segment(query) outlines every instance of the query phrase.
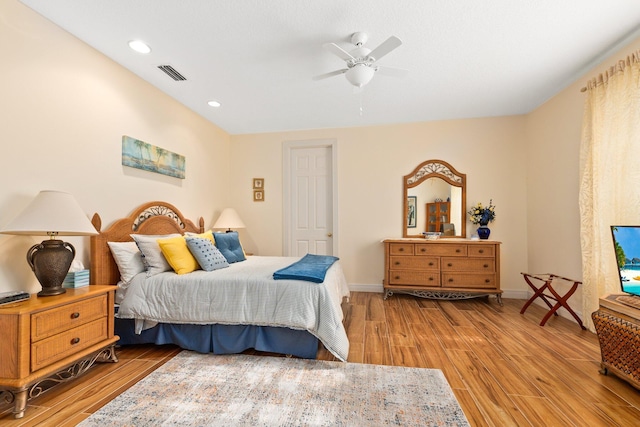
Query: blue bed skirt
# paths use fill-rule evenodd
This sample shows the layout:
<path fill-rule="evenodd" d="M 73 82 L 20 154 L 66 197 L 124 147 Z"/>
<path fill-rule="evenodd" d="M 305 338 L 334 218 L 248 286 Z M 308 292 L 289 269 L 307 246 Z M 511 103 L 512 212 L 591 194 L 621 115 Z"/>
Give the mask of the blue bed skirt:
<path fill-rule="evenodd" d="M 318 351 L 318 339 L 306 331 L 295 330 L 283 327 L 256 326 L 250 325 L 225 325 L 159 324 L 152 328 L 145 330 L 140 334 L 135 334 L 134 320 L 115 318 L 115 334 L 120 337 L 117 345 L 152 344 L 174 344 L 184 349 L 196 351 L 201 353 L 230 354 L 240 353 L 249 349 L 291 355 L 302 358 L 315 359 Z"/>

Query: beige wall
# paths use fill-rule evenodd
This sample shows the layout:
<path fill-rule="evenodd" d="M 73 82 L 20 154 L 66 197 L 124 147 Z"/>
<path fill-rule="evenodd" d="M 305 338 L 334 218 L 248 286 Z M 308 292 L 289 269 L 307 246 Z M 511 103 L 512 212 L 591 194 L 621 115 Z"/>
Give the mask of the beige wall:
<path fill-rule="evenodd" d="M 467 199 L 469 205 L 481 202 L 487 204 L 491 198 L 497 207 L 497 219 L 491 226 L 491 237 L 502 242 L 502 289 L 521 292 L 525 289 L 518 272 L 526 270 L 527 249 L 526 240 L 526 171 L 523 166 L 526 153 L 525 117 L 520 116 L 509 117 L 420 123 L 385 126 L 232 136 L 231 175 L 232 204 L 237 208 L 247 227 L 243 232 L 243 241 L 250 251 L 263 255 L 281 255 L 283 250 L 282 231 L 282 146 L 284 141 L 322 139 L 336 139 L 338 148 L 339 210 L 339 252 L 348 281 L 352 287 L 375 285 L 381 290 L 384 264 L 382 239 L 402 237 L 402 177 L 428 158 L 445 160 L 459 171 L 467 174 Z M 251 183 L 253 177 L 265 177 L 265 202 L 252 202 Z M 468 236 L 477 228 L 467 223 Z"/>
<path fill-rule="evenodd" d="M 3 119 L 0 136 L 4 159 L 0 174 L 0 228 L 6 224 L 42 189 L 62 189 L 74 194 L 89 216 L 98 211 L 106 224 L 148 200 L 166 200 L 180 207 L 190 219 L 202 215 L 209 226 L 223 207 L 234 206 L 248 227 L 240 232 L 247 250 L 263 255 L 282 255 L 282 143 L 290 140 L 336 139 L 338 152 L 339 250 L 350 285 L 382 287 L 383 255 L 381 239 L 402 235 L 402 177 L 426 159 L 443 159 L 468 176 L 467 205 L 493 200 L 497 207 L 497 219 L 491 226 L 493 238 L 502 241 L 502 287 L 512 296 L 523 296 L 527 290 L 518 272 L 551 272 L 581 278 L 578 211 L 578 155 L 584 95 L 578 90 L 588 78 L 640 46 L 640 40 L 616 53 L 535 111 L 523 116 L 433 122 L 373 127 L 230 136 L 19 3 L 7 0 L 0 4 L 0 45 L 5 66 L 0 67 L 0 114 Z M 120 163 L 120 143 L 123 133 L 187 156 L 187 179 L 180 180 L 124 167 Z M 39 238 L 0 236 L 0 291 L 15 289 L 39 290 L 23 256 Z M 252 202 L 251 180 L 255 177 L 265 178 L 265 202 Z M 78 248 L 84 262 L 88 261 L 88 238 L 69 238 Z M 476 228 L 467 222 L 468 235 Z"/>
<path fill-rule="evenodd" d="M 105 225 L 127 214 L 139 204 L 153 200 L 163 200 L 175 204 L 191 219 L 204 214 L 205 224 L 210 225 L 221 209 L 228 204 L 229 135 L 16 1 L 1 1 L 0 6 L 0 50 L 4 59 L 0 71 L 0 141 L 3 161 L 0 171 L 0 227 L 5 226 L 41 189 L 56 189 L 72 192 L 89 217 L 99 211 Z M 121 166 L 121 135 L 128 135 L 186 156 L 186 179 L 182 180 Z M 41 289 L 25 260 L 27 249 L 43 238 L 0 235 L 0 292 L 22 288 L 34 292 Z M 66 239 L 76 246 L 81 260 L 88 264 L 88 238 L 73 237 Z"/>
<path fill-rule="evenodd" d="M 584 77 L 579 79 L 526 117 L 527 151 L 527 205 L 528 267 L 531 272 L 551 272 L 582 281 L 582 265 L 580 241 L 580 221 L 578 201 L 579 189 L 579 155 L 585 94 L 579 90 L 585 86 L 587 81 L 636 50 L 640 48 L 640 38 L 613 54 L 585 73 Z M 582 304 L 580 292 L 576 292 L 575 296 L 570 299 L 570 306 L 577 311 L 581 311 Z M 611 172 L 615 174 L 615 165 L 611 165 Z"/>

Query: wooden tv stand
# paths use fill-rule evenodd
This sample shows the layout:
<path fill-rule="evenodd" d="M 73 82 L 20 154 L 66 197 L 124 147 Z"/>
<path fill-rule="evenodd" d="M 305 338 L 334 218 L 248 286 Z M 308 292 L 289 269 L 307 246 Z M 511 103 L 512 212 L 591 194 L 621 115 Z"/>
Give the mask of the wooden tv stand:
<path fill-rule="evenodd" d="M 631 296 L 626 294 L 610 294 L 600 299 L 600 306 L 598 310 L 591 314 L 600 344 L 602 357 L 600 373 L 605 375 L 610 372 L 634 386 L 640 390 L 640 297 Z"/>

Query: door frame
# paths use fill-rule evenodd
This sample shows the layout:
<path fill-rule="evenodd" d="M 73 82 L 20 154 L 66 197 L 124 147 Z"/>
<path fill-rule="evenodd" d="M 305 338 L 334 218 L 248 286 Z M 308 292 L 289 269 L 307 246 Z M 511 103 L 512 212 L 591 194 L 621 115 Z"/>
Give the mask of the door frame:
<path fill-rule="evenodd" d="M 290 187 L 292 179 L 291 160 L 292 151 L 299 148 L 329 148 L 331 152 L 331 166 L 332 172 L 331 176 L 332 202 L 332 255 L 338 257 L 339 238 L 338 209 L 338 185 L 337 162 L 337 139 L 314 139 L 312 140 L 305 140 L 283 141 L 283 250 L 284 256 L 291 256 L 292 249 L 290 244 L 292 221 L 291 216 L 292 212 Z"/>

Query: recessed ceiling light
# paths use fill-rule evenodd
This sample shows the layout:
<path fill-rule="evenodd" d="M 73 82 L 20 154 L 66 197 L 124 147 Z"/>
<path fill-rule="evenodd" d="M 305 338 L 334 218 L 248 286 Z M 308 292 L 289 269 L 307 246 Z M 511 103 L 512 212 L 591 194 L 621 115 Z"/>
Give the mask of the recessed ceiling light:
<path fill-rule="evenodd" d="M 217 101 L 213 100 L 209 101 L 208 100 L 208 105 L 212 107 L 216 107 L 216 108 L 221 106 L 221 103 Z"/>
<path fill-rule="evenodd" d="M 128 43 L 130 48 L 139 53 L 146 54 L 150 53 L 151 49 L 147 44 L 142 41 L 138 40 L 133 40 Z"/>

